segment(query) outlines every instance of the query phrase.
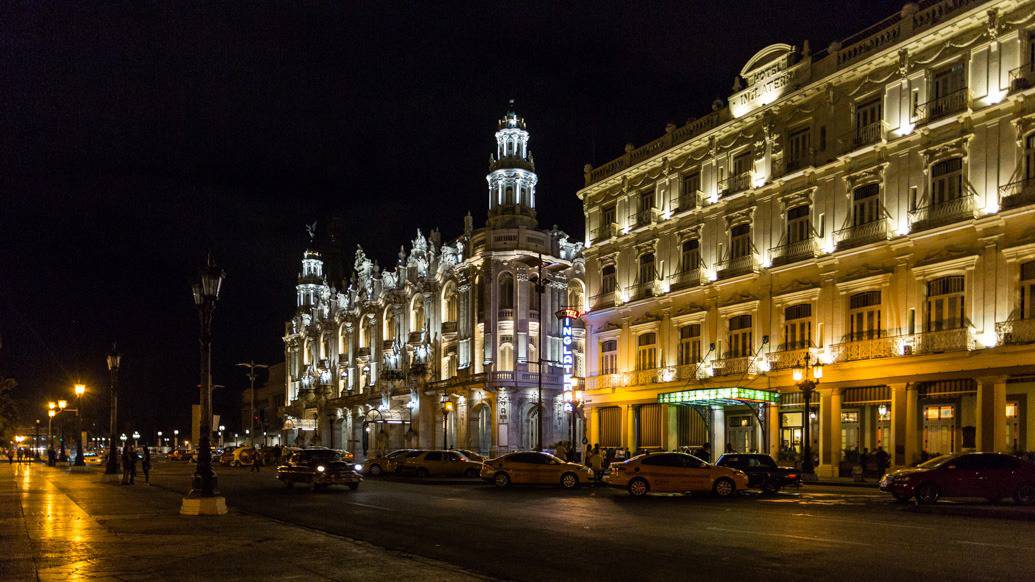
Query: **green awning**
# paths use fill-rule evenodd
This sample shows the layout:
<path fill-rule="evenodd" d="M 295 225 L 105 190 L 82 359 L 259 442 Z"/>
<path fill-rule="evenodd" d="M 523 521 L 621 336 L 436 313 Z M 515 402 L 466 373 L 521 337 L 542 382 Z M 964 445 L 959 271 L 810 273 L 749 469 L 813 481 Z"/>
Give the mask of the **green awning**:
<path fill-rule="evenodd" d="M 658 399 L 660 403 L 672 404 L 705 405 L 728 405 L 762 403 L 775 403 L 779 401 L 779 393 L 774 391 L 737 387 L 728 387 L 726 388 L 709 388 L 688 390 L 659 394 Z"/>

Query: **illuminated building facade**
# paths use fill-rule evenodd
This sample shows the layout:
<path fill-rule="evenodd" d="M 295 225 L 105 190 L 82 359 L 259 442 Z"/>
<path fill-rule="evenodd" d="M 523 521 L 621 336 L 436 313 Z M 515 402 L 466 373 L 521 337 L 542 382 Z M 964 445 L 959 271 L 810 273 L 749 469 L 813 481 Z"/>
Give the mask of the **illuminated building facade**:
<path fill-rule="evenodd" d="M 285 438 L 287 443 L 320 444 L 367 454 L 405 447 L 446 447 L 476 450 L 486 454 L 536 447 L 537 440 L 540 343 L 544 352 L 543 445 L 549 447 L 567 434 L 568 420 L 564 405 L 562 324 L 553 313 L 572 304 L 584 309 L 582 243 L 571 242 L 562 231 L 537 229 L 536 205 L 537 181 L 525 120 L 510 110 L 498 124 L 496 154 L 489 159 L 487 226 L 475 230 L 470 214 L 465 218 L 463 234 L 445 243 L 436 230 L 426 238 L 419 230 L 408 251 L 401 247 L 394 269 L 382 269 L 359 248 L 356 252 L 351 279 L 337 288 L 327 282 L 322 255 L 314 249 L 305 253 L 297 286 L 297 313 L 285 326 L 286 379 Z M 576 375 L 581 375 L 584 331 L 579 324 L 573 331 Z M 544 264 L 541 300 L 537 285 L 540 256 Z"/>
<path fill-rule="evenodd" d="M 809 422 L 820 475 L 844 474 L 858 450 L 884 448 L 895 465 L 916 462 L 922 455 L 967 450 L 1035 450 L 1035 29 L 1035 2 L 946 1 L 908 4 L 899 13 L 820 52 L 778 43 L 756 53 L 738 74 L 728 102 L 649 143 L 599 167 L 585 168 L 586 276 L 589 292 L 586 395 L 591 440 L 607 446 L 663 450 L 709 442 L 713 452 L 758 450 L 790 458 L 800 451 L 804 422 Z M 806 357 L 825 365 L 811 409 L 805 412 L 793 371 Z"/>

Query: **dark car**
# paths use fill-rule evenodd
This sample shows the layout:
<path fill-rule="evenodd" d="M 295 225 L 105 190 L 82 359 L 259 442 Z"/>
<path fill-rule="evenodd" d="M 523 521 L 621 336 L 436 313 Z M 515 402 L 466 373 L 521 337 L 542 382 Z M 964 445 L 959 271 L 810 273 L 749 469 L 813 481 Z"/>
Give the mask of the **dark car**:
<path fill-rule="evenodd" d="M 724 454 L 717 460 L 716 465 L 740 470 L 748 475 L 749 487 L 761 490 L 770 494 L 778 492 L 782 487 L 790 485 L 799 486 L 801 482 L 800 471 L 793 467 L 778 466 L 771 456 L 764 454 L 737 454 Z"/>
<path fill-rule="evenodd" d="M 935 503 L 940 497 L 983 497 L 994 503 L 1005 497 L 1013 497 L 1017 503 L 1025 505 L 1035 504 L 1035 465 L 1005 454 L 976 452 L 970 453 L 943 455 L 931 459 L 915 467 L 899 469 L 884 476 L 880 482 L 880 490 L 891 493 L 897 500 L 904 501 L 914 496 L 918 503 Z"/>
<path fill-rule="evenodd" d="M 298 483 L 310 485 L 314 490 L 322 489 L 334 485 L 346 485 L 352 490 L 357 490 L 363 477 L 355 471 L 352 464 L 344 460 L 340 452 L 334 450 L 321 448 L 294 450 L 286 461 L 275 469 L 277 478 L 289 488 Z"/>

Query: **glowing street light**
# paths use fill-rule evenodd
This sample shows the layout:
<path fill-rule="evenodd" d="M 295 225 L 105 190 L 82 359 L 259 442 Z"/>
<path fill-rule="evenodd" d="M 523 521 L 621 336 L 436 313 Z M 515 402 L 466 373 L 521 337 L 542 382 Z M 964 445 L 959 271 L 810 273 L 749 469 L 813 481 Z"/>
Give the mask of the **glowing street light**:
<path fill-rule="evenodd" d="M 811 354 L 806 352 L 801 365 L 795 367 L 792 372 L 792 376 L 803 396 L 803 444 L 802 449 L 803 457 L 801 465 L 802 474 L 812 476 L 814 472 L 814 466 L 811 451 L 811 399 L 823 375 L 823 367 L 819 365 L 811 365 Z"/>

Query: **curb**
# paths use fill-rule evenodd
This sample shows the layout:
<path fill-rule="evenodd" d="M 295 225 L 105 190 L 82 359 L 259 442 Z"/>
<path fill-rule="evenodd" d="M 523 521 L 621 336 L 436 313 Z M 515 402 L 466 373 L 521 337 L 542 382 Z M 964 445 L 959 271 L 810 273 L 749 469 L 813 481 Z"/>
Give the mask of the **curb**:
<path fill-rule="evenodd" d="M 998 507 L 991 506 L 985 507 L 942 505 L 927 506 L 929 505 L 913 505 L 902 509 L 915 513 L 960 516 L 982 518 L 990 518 L 1020 521 L 1035 521 L 1035 511 L 1030 511 L 1022 508 Z"/>

